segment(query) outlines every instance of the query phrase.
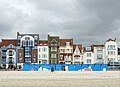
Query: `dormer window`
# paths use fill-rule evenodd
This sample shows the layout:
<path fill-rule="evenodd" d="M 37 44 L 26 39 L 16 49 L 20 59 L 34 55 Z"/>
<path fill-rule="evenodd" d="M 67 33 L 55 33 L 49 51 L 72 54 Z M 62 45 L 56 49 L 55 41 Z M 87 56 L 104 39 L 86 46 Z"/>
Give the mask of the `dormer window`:
<path fill-rule="evenodd" d="M 46 43 L 43 45 L 48 45 Z"/>
<path fill-rule="evenodd" d="M 25 37 L 25 40 L 30 40 L 30 37 Z"/>
<path fill-rule="evenodd" d="M 21 38 L 21 36 L 18 36 L 18 40 L 22 39 Z"/>
<path fill-rule="evenodd" d="M 66 46 L 70 46 L 70 42 L 66 42 Z"/>
<path fill-rule="evenodd" d="M 25 37 L 25 40 L 27 40 L 27 37 Z"/>
<path fill-rule="evenodd" d="M 34 39 L 37 40 L 39 38 L 36 36 L 34 36 Z"/>
<path fill-rule="evenodd" d="M 38 44 L 41 45 L 42 45 L 42 43 Z"/>
<path fill-rule="evenodd" d="M 86 50 L 91 50 L 91 47 L 86 47 Z"/>

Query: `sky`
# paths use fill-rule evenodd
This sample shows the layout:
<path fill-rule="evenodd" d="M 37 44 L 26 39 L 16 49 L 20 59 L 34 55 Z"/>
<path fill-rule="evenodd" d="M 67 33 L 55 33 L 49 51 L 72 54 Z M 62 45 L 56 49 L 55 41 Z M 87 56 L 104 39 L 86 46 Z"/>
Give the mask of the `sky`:
<path fill-rule="evenodd" d="M 0 39 L 5 38 L 16 38 L 16 32 L 25 33 L 35 33 L 40 34 L 40 39 L 47 39 L 47 35 L 49 34 L 53 36 L 54 35 L 60 36 L 60 38 L 73 38 L 75 44 L 76 43 L 81 43 L 87 46 L 87 45 L 96 44 L 104 44 L 106 40 L 110 38 L 114 39 L 116 38 L 119 45 L 120 43 L 120 16 L 120 0 L 0 0 Z"/>

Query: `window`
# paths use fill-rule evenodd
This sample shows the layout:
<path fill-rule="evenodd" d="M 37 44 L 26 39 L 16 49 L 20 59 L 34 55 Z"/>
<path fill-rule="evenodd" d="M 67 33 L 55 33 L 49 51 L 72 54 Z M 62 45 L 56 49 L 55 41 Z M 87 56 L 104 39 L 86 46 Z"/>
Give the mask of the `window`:
<path fill-rule="evenodd" d="M 2 58 L 2 63 L 6 63 L 6 58 Z"/>
<path fill-rule="evenodd" d="M 102 54 L 97 54 L 97 58 L 102 58 Z"/>
<path fill-rule="evenodd" d="M 86 50 L 91 50 L 91 47 L 86 47 Z"/>
<path fill-rule="evenodd" d="M 54 52 L 58 51 L 57 50 L 57 47 L 51 47 L 51 51 Z"/>
<path fill-rule="evenodd" d="M 43 45 L 48 45 L 46 43 Z"/>
<path fill-rule="evenodd" d="M 6 52 L 2 52 L 2 56 L 6 56 Z"/>
<path fill-rule="evenodd" d="M 36 62 L 36 58 L 33 58 L 33 62 Z"/>
<path fill-rule="evenodd" d="M 30 37 L 25 37 L 25 40 L 30 40 Z"/>
<path fill-rule="evenodd" d="M 20 57 L 22 57 L 22 53 L 20 51 L 19 56 Z"/>
<path fill-rule="evenodd" d="M 108 51 L 108 55 L 115 55 L 115 51 Z"/>
<path fill-rule="evenodd" d="M 102 51 L 104 49 L 102 48 L 97 48 L 97 51 Z"/>
<path fill-rule="evenodd" d="M 39 53 L 39 58 L 41 58 L 41 55 Z"/>
<path fill-rule="evenodd" d="M 87 59 L 87 63 L 91 64 L 91 59 Z"/>
<path fill-rule="evenodd" d="M 22 58 L 19 58 L 19 62 L 21 63 L 22 62 Z"/>
<path fill-rule="evenodd" d="M 65 60 L 68 61 L 69 60 L 69 56 L 65 56 Z"/>
<path fill-rule="evenodd" d="M 69 49 L 66 49 L 66 53 L 70 52 L 69 51 Z"/>
<path fill-rule="evenodd" d="M 34 39 L 37 40 L 39 38 L 36 36 L 34 36 Z"/>
<path fill-rule="evenodd" d="M 56 60 L 52 60 L 52 64 L 55 64 L 56 62 Z"/>
<path fill-rule="evenodd" d="M 108 49 L 112 50 L 115 49 L 115 45 L 108 45 Z"/>
<path fill-rule="evenodd" d="M 28 51 L 26 54 L 25 52 L 25 57 L 31 57 L 31 55 Z"/>
<path fill-rule="evenodd" d="M 39 47 L 39 53 L 41 49 Z"/>
<path fill-rule="evenodd" d="M 25 47 L 25 57 L 31 57 L 31 47 Z"/>
<path fill-rule="evenodd" d="M 87 53 L 87 57 L 91 57 L 91 53 Z"/>
<path fill-rule="evenodd" d="M 43 52 L 47 51 L 47 48 L 45 46 L 43 49 Z"/>
<path fill-rule="evenodd" d="M 58 46 L 58 44 L 52 43 L 54 44 L 50 44 L 50 46 Z"/>
<path fill-rule="evenodd" d="M 82 59 L 83 61 L 83 57 L 82 55 Z"/>
<path fill-rule="evenodd" d="M 9 56 L 13 56 L 14 54 L 14 52 L 13 51 L 9 51 Z"/>
<path fill-rule="evenodd" d="M 12 64 L 13 62 L 12 61 L 12 57 L 9 57 L 8 61 L 10 61 L 7 63 Z"/>
<path fill-rule="evenodd" d="M 79 54 L 77 49 L 76 52 L 78 54 Z"/>
<path fill-rule="evenodd" d="M 24 46 L 27 46 L 27 42 L 25 41 L 26 40 L 22 41 L 22 45 Z"/>
<path fill-rule="evenodd" d="M 110 62 L 115 61 L 115 58 L 108 58 L 109 63 Z"/>
<path fill-rule="evenodd" d="M 73 58 L 71 57 L 73 56 L 69 56 L 69 59 Z"/>
<path fill-rule="evenodd" d="M 70 46 L 70 42 L 66 42 L 66 46 Z"/>
<path fill-rule="evenodd" d="M 18 40 L 22 39 L 21 38 L 21 36 L 18 36 Z"/>
<path fill-rule="evenodd" d="M 42 64 L 47 64 L 47 60 L 42 60 Z"/>
<path fill-rule="evenodd" d="M 31 58 L 25 58 L 25 63 L 31 63 Z"/>
<path fill-rule="evenodd" d="M 74 56 L 75 60 L 79 60 L 79 57 L 75 57 Z"/>
<path fill-rule="evenodd" d="M 47 58 L 47 54 L 42 54 L 42 58 Z"/>
<path fill-rule="evenodd" d="M 28 46 L 33 46 L 33 41 L 31 40 L 26 41 L 28 42 Z"/>
<path fill-rule="evenodd" d="M 57 57 L 56 54 L 51 54 L 51 58 L 56 58 Z"/>
<path fill-rule="evenodd" d="M 34 51 L 33 56 L 36 57 L 36 53 Z"/>
<path fill-rule="evenodd" d="M 25 51 L 30 51 L 30 47 L 25 47 Z"/>
<path fill-rule="evenodd" d="M 60 49 L 61 54 L 63 51 L 63 49 Z"/>

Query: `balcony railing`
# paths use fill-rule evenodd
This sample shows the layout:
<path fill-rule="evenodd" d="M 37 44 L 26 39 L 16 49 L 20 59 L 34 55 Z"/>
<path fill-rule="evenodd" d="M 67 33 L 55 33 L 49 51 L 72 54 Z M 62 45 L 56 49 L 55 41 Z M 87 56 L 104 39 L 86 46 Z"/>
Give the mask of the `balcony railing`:
<path fill-rule="evenodd" d="M 69 59 L 65 59 L 65 61 L 72 61 L 70 57 Z"/>

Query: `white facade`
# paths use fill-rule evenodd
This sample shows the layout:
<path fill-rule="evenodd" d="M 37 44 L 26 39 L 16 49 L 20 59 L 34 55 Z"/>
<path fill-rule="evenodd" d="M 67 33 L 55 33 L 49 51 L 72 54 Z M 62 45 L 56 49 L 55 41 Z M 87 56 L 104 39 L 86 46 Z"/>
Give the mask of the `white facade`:
<path fill-rule="evenodd" d="M 111 40 L 111 39 L 105 43 L 105 56 L 106 60 L 105 63 L 107 63 L 111 61 L 117 62 L 118 60 L 118 48 L 116 40 Z"/>
<path fill-rule="evenodd" d="M 83 60 L 83 50 L 81 50 L 82 52 L 80 52 L 80 49 L 79 46 L 76 46 L 76 47 L 73 54 L 73 64 L 80 64 L 84 62 Z"/>
<path fill-rule="evenodd" d="M 96 46 L 98 47 L 94 47 L 94 62 L 97 64 L 105 64 L 105 48 L 104 47 Z"/>
<path fill-rule="evenodd" d="M 83 57 L 84 64 L 94 64 L 95 63 L 94 60 L 94 52 L 93 52 L 91 47 L 85 47 L 84 50 L 84 57 L 83 55 L 84 59 Z"/>
<path fill-rule="evenodd" d="M 118 61 L 120 61 L 120 55 L 118 55 Z"/>
<path fill-rule="evenodd" d="M 83 61 L 84 59 L 84 64 L 94 64 L 95 63 L 94 60 L 94 54 L 91 50 L 91 52 L 84 52 L 84 58 Z"/>
<path fill-rule="evenodd" d="M 38 46 L 38 63 L 41 64 L 49 64 L 49 50 L 48 46 Z"/>
<path fill-rule="evenodd" d="M 16 51 L 12 49 L 13 50 L 9 50 L 9 48 L 6 53 L 6 64 L 7 62 L 6 67 L 7 69 L 9 64 L 8 64 L 10 61 L 14 64 L 12 65 L 16 65 L 17 62 L 16 57 Z"/>

